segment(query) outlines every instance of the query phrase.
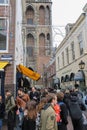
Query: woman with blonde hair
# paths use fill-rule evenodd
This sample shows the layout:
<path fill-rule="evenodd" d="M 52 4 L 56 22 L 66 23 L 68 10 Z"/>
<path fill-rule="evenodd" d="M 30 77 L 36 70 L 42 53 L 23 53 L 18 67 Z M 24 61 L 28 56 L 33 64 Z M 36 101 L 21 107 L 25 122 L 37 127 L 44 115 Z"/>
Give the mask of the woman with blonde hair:
<path fill-rule="evenodd" d="M 22 130 L 29 130 L 27 129 L 31 130 L 35 130 L 36 128 L 36 119 L 37 115 L 36 108 L 36 102 L 35 101 L 31 101 L 27 103 L 27 107 L 26 111 L 28 112 L 24 112 L 24 117 L 22 125 Z M 25 115 L 25 113 L 26 113 L 26 114 Z"/>

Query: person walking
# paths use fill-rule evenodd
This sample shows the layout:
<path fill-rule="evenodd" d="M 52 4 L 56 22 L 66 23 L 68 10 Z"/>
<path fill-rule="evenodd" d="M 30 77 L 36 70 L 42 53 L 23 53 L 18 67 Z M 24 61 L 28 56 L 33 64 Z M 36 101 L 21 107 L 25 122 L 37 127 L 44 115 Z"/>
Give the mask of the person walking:
<path fill-rule="evenodd" d="M 14 130 L 15 125 L 16 121 L 16 108 L 17 110 L 14 98 L 12 94 L 9 90 L 6 90 L 5 97 L 6 97 L 5 102 L 5 112 L 7 116 L 7 126 L 8 130 Z"/>
<path fill-rule="evenodd" d="M 32 89 L 29 96 L 30 96 L 30 100 L 34 100 L 38 102 L 39 100 L 40 95 L 39 94 L 35 87 L 32 87 Z"/>
<path fill-rule="evenodd" d="M 26 107 L 27 102 L 30 101 L 29 95 L 24 92 L 22 88 L 21 88 L 19 89 L 18 90 L 18 94 L 16 98 L 16 104 L 17 102 L 18 109 L 16 115 L 17 113 L 17 119 L 16 122 L 17 120 L 16 125 L 17 130 L 21 130 L 23 119 L 24 115 L 24 111 Z"/>
<path fill-rule="evenodd" d="M 36 108 L 36 102 L 35 101 L 31 101 L 27 103 L 27 108 L 24 112 L 24 114 L 25 112 L 23 121 L 22 126 L 22 130 L 36 130 L 36 119 L 37 115 Z"/>
<path fill-rule="evenodd" d="M 2 96 L 0 94 L 0 130 L 2 129 L 3 122 L 5 111 L 5 105 L 2 100 Z"/>
<path fill-rule="evenodd" d="M 47 102 L 47 98 L 46 97 L 42 97 L 40 101 L 37 105 L 37 112 L 36 125 L 36 130 L 39 130 L 40 129 L 40 125 L 41 115 L 41 110 L 43 109 Z"/>
<path fill-rule="evenodd" d="M 79 104 L 77 94 L 76 92 L 72 92 L 71 94 L 70 101 L 68 104 L 69 113 L 71 118 L 74 130 L 83 130 L 83 126 L 84 128 L 83 124 L 83 120 L 82 111 Z"/>
<path fill-rule="evenodd" d="M 58 130 L 67 130 L 68 118 L 68 113 L 66 105 L 63 101 L 64 97 L 64 93 L 63 92 L 59 92 L 57 93 L 57 97 L 58 105 L 60 106 L 61 112 L 60 110 L 60 115 L 61 119 L 59 123 L 58 121 Z"/>
<path fill-rule="evenodd" d="M 56 117 L 54 109 L 54 106 L 57 102 L 57 98 L 55 94 L 51 93 L 50 92 L 47 96 L 47 102 L 48 102 L 41 111 L 41 119 L 40 126 L 40 130 L 58 130 L 57 127 Z"/>

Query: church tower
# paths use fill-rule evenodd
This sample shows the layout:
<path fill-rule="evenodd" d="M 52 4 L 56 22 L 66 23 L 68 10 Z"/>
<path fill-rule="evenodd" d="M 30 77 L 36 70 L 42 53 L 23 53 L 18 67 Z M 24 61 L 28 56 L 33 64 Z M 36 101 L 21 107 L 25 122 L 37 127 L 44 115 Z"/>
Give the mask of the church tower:
<path fill-rule="evenodd" d="M 27 67 L 31 67 L 34 71 L 36 71 L 41 74 L 41 79 L 39 81 L 35 82 L 35 85 L 39 86 L 43 86 L 44 78 L 44 68 L 45 64 L 47 64 L 51 56 L 52 40 L 52 8 L 52 4 L 51 0 L 25 0 L 24 6 L 23 19 L 23 24 L 25 32 L 25 39 L 26 44 L 24 52 L 26 53 L 26 65 Z"/>

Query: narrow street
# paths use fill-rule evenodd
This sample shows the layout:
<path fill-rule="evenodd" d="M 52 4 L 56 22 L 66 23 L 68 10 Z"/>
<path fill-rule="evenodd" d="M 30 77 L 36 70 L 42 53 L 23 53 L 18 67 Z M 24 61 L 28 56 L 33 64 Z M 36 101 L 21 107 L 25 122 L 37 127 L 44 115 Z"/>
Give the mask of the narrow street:
<path fill-rule="evenodd" d="M 71 118 L 69 116 L 68 119 L 69 122 L 67 128 L 68 126 L 68 130 L 73 130 L 72 121 L 71 123 Z M 2 129 L 3 130 L 7 130 L 7 126 L 5 124 Z"/>
<path fill-rule="evenodd" d="M 72 118 L 68 117 L 68 125 L 67 126 L 68 130 L 73 130 L 72 121 L 71 123 L 71 119 Z M 5 124 L 2 129 L 3 130 L 7 130 L 7 126 Z M 87 111 L 85 111 L 85 114 L 87 118 Z M 15 129 L 14 128 L 14 130 L 15 130 Z"/>
<path fill-rule="evenodd" d="M 72 122 L 70 117 L 68 117 L 68 125 L 67 126 L 68 130 L 73 130 Z"/>

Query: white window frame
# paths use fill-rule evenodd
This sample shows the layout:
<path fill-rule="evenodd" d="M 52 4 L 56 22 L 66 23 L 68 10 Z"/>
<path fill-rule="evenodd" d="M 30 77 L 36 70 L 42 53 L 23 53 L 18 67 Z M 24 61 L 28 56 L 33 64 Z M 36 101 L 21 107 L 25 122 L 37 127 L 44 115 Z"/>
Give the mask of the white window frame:
<path fill-rule="evenodd" d="M 4 3 L 0 3 L 0 6 L 5 5 L 9 5 L 9 0 L 5 0 L 4 1 Z M 7 3 L 5 2 L 7 1 Z"/>
<path fill-rule="evenodd" d="M 0 53 L 5 53 L 3 52 L 7 53 L 8 51 L 8 46 L 9 34 L 9 19 L 5 17 L 0 17 L 0 19 L 6 19 L 7 21 L 7 32 L 6 45 L 6 50 L 0 50 Z"/>
<path fill-rule="evenodd" d="M 71 44 L 71 46 L 72 58 L 72 60 L 75 60 L 75 45 L 73 41 Z"/>
<path fill-rule="evenodd" d="M 67 46 L 66 51 L 66 56 L 67 64 L 69 64 L 69 48 Z"/>
<path fill-rule="evenodd" d="M 83 38 L 82 31 L 78 36 L 78 40 L 79 46 L 80 56 L 83 55 L 84 51 Z M 82 50 L 81 51 L 81 49 L 82 49 Z"/>

